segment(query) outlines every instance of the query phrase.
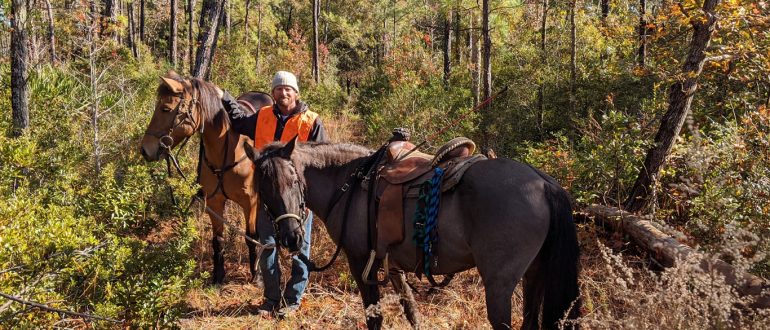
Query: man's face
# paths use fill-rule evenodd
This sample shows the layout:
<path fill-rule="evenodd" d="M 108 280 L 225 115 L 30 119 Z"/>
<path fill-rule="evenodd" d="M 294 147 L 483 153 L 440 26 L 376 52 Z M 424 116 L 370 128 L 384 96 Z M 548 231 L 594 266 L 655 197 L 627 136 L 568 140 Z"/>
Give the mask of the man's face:
<path fill-rule="evenodd" d="M 272 96 L 282 112 L 286 112 L 294 109 L 296 105 L 298 94 L 292 87 L 282 85 L 274 88 L 272 92 Z"/>

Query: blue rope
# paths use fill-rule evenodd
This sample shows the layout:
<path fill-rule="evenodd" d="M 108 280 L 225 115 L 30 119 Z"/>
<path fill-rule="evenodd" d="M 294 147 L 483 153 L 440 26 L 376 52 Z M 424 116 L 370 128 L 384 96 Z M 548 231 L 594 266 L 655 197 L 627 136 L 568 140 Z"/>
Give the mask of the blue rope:
<path fill-rule="evenodd" d="M 434 176 L 422 184 L 414 219 L 415 233 L 413 238 L 417 247 L 421 249 L 423 253 L 423 265 L 425 274 L 430 276 L 430 261 L 434 254 L 434 247 L 438 241 L 437 220 L 439 209 L 441 180 L 445 172 L 438 167 L 434 169 Z"/>

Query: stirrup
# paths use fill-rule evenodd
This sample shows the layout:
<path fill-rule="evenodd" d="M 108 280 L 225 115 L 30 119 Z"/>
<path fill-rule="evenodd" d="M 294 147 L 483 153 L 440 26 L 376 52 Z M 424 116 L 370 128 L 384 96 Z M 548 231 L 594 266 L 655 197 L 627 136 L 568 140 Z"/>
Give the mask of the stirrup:
<path fill-rule="evenodd" d="M 375 273 L 375 280 L 369 280 L 368 277 L 372 269 L 373 264 L 376 258 L 376 251 L 371 249 L 370 254 L 368 259 L 367 264 L 362 274 L 362 279 L 365 284 L 370 285 L 386 285 L 389 280 L 389 271 L 388 261 L 389 253 L 386 254 L 383 260 L 384 277 L 381 281 L 377 276 L 377 270 Z"/>

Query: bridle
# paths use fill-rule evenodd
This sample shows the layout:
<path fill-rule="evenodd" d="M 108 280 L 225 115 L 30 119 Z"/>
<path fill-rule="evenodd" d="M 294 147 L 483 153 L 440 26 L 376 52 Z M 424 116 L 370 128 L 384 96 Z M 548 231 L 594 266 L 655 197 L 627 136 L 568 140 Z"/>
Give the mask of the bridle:
<path fill-rule="evenodd" d="M 181 91 L 179 98 L 179 102 L 176 107 L 172 110 L 163 109 L 164 112 L 175 112 L 175 118 L 172 126 L 166 131 L 161 131 L 149 130 L 145 131 L 145 135 L 149 135 L 158 138 L 160 147 L 157 152 L 160 154 L 170 154 L 175 141 L 171 135 L 176 128 L 185 123 L 189 123 L 201 133 L 203 133 L 205 120 L 204 122 L 202 111 L 198 111 L 198 118 L 197 122 L 192 113 L 194 108 L 198 103 L 198 99 L 194 96 L 190 99 L 185 99 L 185 93 Z M 189 137 L 186 137 L 184 141 L 186 142 Z M 183 119 L 180 118 L 184 115 Z"/>
<path fill-rule="evenodd" d="M 263 207 L 272 221 L 276 238 L 280 240 L 280 234 L 279 225 L 281 221 L 292 219 L 297 220 L 300 224 L 299 228 L 302 239 L 304 239 L 305 233 L 305 225 L 308 213 L 304 196 L 304 189 L 302 189 L 302 185 L 299 179 L 299 173 L 293 162 L 289 159 L 288 163 L 297 177 L 295 179 L 292 184 L 291 191 L 296 191 L 298 196 L 297 196 L 299 203 L 300 214 L 286 213 L 277 217 L 272 213 L 266 203 L 263 202 Z M 284 204 L 283 208 L 286 209 L 285 204 L 281 197 L 281 202 Z M 264 156 L 266 157 L 270 157 L 269 153 Z"/>

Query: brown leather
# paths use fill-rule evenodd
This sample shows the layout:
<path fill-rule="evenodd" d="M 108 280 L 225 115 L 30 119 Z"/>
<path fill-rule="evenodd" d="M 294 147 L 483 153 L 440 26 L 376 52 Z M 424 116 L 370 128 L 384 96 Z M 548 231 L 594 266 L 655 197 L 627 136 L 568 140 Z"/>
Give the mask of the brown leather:
<path fill-rule="evenodd" d="M 381 259 L 385 257 L 389 247 L 403 242 L 405 233 L 405 224 L 408 220 L 404 212 L 404 204 L 407 199 L 413 200 L 419 197 L 419 188 L 420 184 L 432 178 L 434 174 L 431 164 L 434 160 L 432 156 L 416 151 L 412 152 L 408 157 L 397 162 L 392 161 L 414 148 L 413 144 L 403 141 L 397 141 L 390 144 L 388 148 L 388 159 L 379 172 L 374 192 L 379 204 L 377 211 L 377 220 L 376 257 Z M 447 160 L 437 165 L 444 170 L 441 189 L 442 192 L 449 190 L 458 184 L 464 173 L 472 164 L 487 158 L 481 155 L 470 156 L 475 146 L 462 143 L 455 143 L 455 149 L 447 150 L 442 158 Z"/>
<path fill-rule="evenodd" d="M 403 189 L 403 185 L 395 185 L 385 184 L 385 186 L 380 199 L 377 217 L 377 244 L 376 251 L 378 256 L 384 257 L 390 245 L 400 243 L 404 238 L 404 210 Z"/>
<path fill-rule="evenodd" d="M 411 157 L 394 164 L 388 164 L 379 172 L 380 176 L 390 183 L 393 184 L 401 184 L 413 180 L 431 169 L 430 160 L 419 157 Z"/>
<path fill-rule="evenodd" d="M 255 108 L 251 103 L 245 100 L 240 100 L 240 99 L 236 101 L 241 107 L 247 109 L 248 113 L 252 115 L 256 113 L 257 110 Z"/>
<path fill-rule="evenodd" d="M 389 144 L 387 148 L 387 154 L 388 162 L 392 162 L 397 159 L 400 155 L 402 150 L 406 149 L 407 152 L 417 147 L 415 145 L 407 141 L 394 141 Z"/>

